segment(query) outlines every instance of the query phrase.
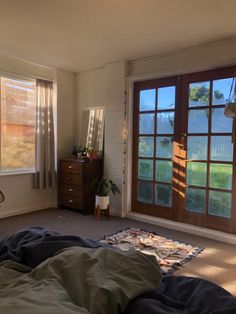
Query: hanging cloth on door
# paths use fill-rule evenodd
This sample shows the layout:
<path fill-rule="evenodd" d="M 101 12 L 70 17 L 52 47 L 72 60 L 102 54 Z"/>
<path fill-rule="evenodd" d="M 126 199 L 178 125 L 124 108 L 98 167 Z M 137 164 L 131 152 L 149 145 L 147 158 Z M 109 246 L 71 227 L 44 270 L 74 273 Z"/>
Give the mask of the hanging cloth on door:
<path fill-rule="evenodd" d="M 0 189 L 0 203 L 2 203 L 5 199 L 5 197 L 2 191 Z"/>
<path fill-rule="evenodd" d="M 229 118 L 232 118 L 233 120 L 233 124 L 232 139 L 232 143 L 236 144 L 236 79 L 234 76 L 232 83 L 228 101 L 225 106 L 224 115 Z"/>

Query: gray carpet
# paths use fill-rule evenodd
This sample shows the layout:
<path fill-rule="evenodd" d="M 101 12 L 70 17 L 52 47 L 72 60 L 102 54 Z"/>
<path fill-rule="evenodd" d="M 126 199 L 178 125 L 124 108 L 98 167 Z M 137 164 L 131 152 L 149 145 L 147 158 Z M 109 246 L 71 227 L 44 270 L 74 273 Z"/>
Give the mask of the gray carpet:
<path fill-rule="evenodd" d="M 236 295 L 236 246 L 231 245 L 197 236 L 160 227 L 128 219 L 113 217 L 109 220 L 103 219 L 97 220 L 91 215 L 85 216 L 75 211 L 60 209 L 48 209 L 27 214 L 1 219 L 0 220 L 0 239 L 17 231 L 23 228 L 34 226 L 40 226 L 67 234 L 77 235 L 97 240 L 102 238 L 119 230 L 131 227 L 142 228 L 151 231 L 156 231 L 158 234 L 172 239 L 181 241 L 205 248 L 206 249 L 174 274 L 178 275 L 199 276 L 212 281 L 220 285 L 235 295 Z"/>

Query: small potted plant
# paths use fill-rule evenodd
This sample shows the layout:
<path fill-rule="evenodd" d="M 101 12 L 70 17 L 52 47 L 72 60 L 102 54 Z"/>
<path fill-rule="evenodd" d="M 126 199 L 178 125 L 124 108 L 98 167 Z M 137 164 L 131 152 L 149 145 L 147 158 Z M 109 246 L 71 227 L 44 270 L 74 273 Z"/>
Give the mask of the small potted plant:
<path fill-rule="evenodd" d="M 117 193 L 121 193 L 119 189 L 115 183 L 114 184 L 112 180 L 102 177 L 104 178 L 99 179 L 98 177 L 93 183 L 93 187 L 94 185 L 96 188 L 96 193 L 95 206 L 98 207 L 98 205 L 100 209 L 107 209 L 110 202 L 108 193 L 109 194 L 111 191 L 114 196 Z"/>
<path fill-rule="evenodd" d="M 84 147 L 80 145 L 74 145 L 73 148 L 72 155 L 75 157 L 79 158 L 83 156 L 84 156 L 84 155 L 86 151 L 86 147 Z"/>

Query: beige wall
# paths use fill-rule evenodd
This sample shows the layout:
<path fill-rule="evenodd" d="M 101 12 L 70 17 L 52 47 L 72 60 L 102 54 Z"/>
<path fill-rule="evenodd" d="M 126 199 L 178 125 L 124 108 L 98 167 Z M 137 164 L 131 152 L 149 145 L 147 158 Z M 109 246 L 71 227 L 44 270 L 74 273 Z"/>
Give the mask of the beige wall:
<path fill-rule="evenodd" d="M 76 122 L 75 117 L 75 105 L 76 89 L 75 91 L 76 86 L 75 81 L 76 83 L 76 77 L 73 73 L 61 70 L 55 70 L 55 79 L 57 83 L 57 149 L 58 159 L 70 156 L 71 154 L 74 143 L 75 127 Z"/>
<path fill-rule="evenodd" d="M 4 202 L 0 204 L 0 218 L 19 214 L 26 213 L 31 211 L 38 210 L 55 206 L 56 202 L 56 194 L 54 189 L 50 189 L 38 190 L 32 188 L 33 184 L 33 174 L 18 174 L 14 175 L 0 175 L 0 189 L 3 191 L 6 198 Z"/>
<path fill-rule="evenodd" d="M 57 123 L 56 123 L 58 130 L 57 134 L 58 140 L 57 148 L 58 148 L 58 157 L 69 155 L 71 151 L 74 139 L 74 116 L 75 94 L 75 75 L 69 72 L 59 70 L 55 70 L 25 62 L 0 56 L 0 73 L 12 73 L 13 75 L 17 75 L 31 77 L 38 77 L 57 81 Z M 56 206 L 56 190 L 54 189 L 37 190 L 32 188 L 33 184 L 33 174 L 27 173 L 29 174 L 0 175 L 0 189 L 4 192 L 6 199 L 4 203 L 0 204 L 0 218 L 13 215 L 41 209 Z"/>
<path fill-rule="evenodd" d="M 77 75 L 77 118 L 76 139 L 79 144 L 81 140 L 82 113 L 85 108 L 100 106 L 105 107 L 105 130 L 104 173 L 105 176 L 113 180 L 118 185 L 121 190 L 123 189 L 123 167 L 124 163 L 123 158 L 124 145 L 123 134 L 124 106 L 125 76 L 126 66 L 124 61 L 109 64 L 99 68 L 89 71 L 82 72 Z M 111 197 L 111 211 L 113 215 L 122 215 L 122 197 L 118 195 Z"/>

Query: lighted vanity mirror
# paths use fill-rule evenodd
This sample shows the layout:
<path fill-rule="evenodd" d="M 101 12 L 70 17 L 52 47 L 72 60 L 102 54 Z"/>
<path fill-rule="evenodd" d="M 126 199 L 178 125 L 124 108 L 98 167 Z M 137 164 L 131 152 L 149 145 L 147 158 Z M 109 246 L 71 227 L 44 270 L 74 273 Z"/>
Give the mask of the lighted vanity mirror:
<path fill-rule="evenodd" d="M 92 108 L 85 109 L 83 110 L 82 117 L 81 142 L 82 146 L 86 146 L 88 148 L 102 153 L 103 149 L 104 126 L 104 108 L 102 107 L 90 107 Z"/>

